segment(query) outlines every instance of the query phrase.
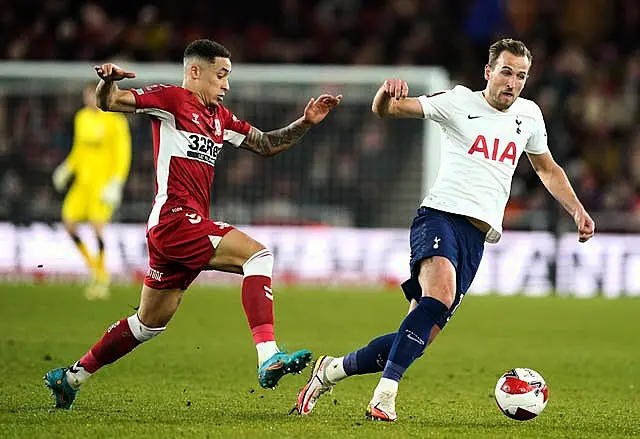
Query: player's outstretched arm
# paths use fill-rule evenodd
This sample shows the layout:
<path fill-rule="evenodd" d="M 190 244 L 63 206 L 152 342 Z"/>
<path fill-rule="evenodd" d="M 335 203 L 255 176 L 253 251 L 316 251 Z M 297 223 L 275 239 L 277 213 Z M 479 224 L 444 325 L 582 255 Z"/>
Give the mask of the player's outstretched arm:
<path fill-rule="evenodd" d="M 372 106 L 372 111 L 380 117 L 411 118 L 424 118 L 422 106 L 417 98 L 412 97 L 408 97 L 408 86 L 406 81 L 399 79 L 388 79 L 381 85 L 373 99 Z"/>
<path fill-rule="evenodd" d="M 580 242 L 585 242 L 591 238 L 595 232 L 595 223 L 579 200 L 572 187 L 562 167 L 557 164 L 549 152 L 539 154 L 528 154 L 528 157 L 537 174 L 547 189 L 562 205 L 573 218 L 578 230 Z"/>
<path fill-rule="evenodd" d="M 136 109 L 136 102 L 132 92 L 126 90 L 120 90 L 116 84 L 117 81 L 127 78 L 135 78 L 136 74 L 132 72 L 128 72 L 116 65 L 111 63 L 107 63 L 100 66 L 95 66 L 94 69 L 101 80 L 96 89 L 97 106 L 104 111 L 123 112 L 134 112 Z"/>
<path fill-rule="evenodd" d="M 318 97 L 317 99 L 311 98 L 305 107 L 303 116 L 298 119 L 287 126 L 279 129 L 267 132 L 263 132 L 252 126 L 240 147 L 257 153 L 264 156 L 273 156 L 291 147 L 301 139 L 311 127 L 321 122 L 328 114 L 328 113 L 340 103 L 342 99 L 342 95 L 335 96 L 326 94 Z"/>

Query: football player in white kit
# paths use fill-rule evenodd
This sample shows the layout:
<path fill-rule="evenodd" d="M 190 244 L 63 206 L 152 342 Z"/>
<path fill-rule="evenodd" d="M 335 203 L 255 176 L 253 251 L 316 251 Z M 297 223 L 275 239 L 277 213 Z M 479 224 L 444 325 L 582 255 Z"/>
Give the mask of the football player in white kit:
<path fill-rule="evenodd" d="M 543 184 L 573 218 L 577 227 L 579 242 L 585 242 L 593 236 L 595 228 L 594 222 L 578 199 L 564 171 L 554 160 L 547 146 L 547 135 L 541 109 L 532 101 L 519 97 L 527 79 L 532 59 L 531 54 L 522 42 L 504 38 L 491 46 L 484 74 L 487 83 L 484 91 L 472 91 L 462 86 L 428 96 L 408 97 L 408 84 L 400 79 L 385 80 L 373 99 L 372 109 L 379 117 L 426 118 L 438 123 L 441 129 L 441 159 L 437 176 L 412 222 L 410 234 L 411 260 L 411 278 L 401 285 L 410 304 L 409 312 L 396 332 L 378 337 L 362 348 L 341 357 L 321 356 L 316 360 L 311 376 L 299 393 L 296 407 L 299 414 L 310 414 L 321 395 L 331 390 L 338 381 L 352 375 L 381 372 L 382 376 L 367 407 L 366 414 L 371 420 L 396 421 L 395 400 L 400 379 L 411 363 L 422 354 L 427 346 L 451 318 L 471 284 L 482 258 L 484 242 L 495 243 L 501 238 L 504 210 L 509 196 L 512 177 L 521 154 L 525 152 Z"/>

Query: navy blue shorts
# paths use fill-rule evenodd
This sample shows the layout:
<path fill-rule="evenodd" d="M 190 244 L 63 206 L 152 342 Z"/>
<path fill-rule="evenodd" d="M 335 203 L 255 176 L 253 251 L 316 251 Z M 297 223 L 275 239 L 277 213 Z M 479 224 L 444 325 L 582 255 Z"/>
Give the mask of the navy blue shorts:
<path fill-rule="evenodd" d="M 484 251 L 485 234 L 471 223 L 467 218 L 461 215 L 449 213 L 426 207 L 420 207 L 417 212 L 417 216 L 413 219 L 410 231 L 410 242 L 411 256 L 410 263 L 411 277 L 401 285 L 407 300 L 415 299 L 419 301 L 422 296 L 422 291 L 418 281 L 420 261 L 435 256 L 443 256 L 450 260 L 456 270 L 456 297 L 444 321 L 437 323 L 441 328 L 448 322 L 468 290 L 477 272 Z"/>

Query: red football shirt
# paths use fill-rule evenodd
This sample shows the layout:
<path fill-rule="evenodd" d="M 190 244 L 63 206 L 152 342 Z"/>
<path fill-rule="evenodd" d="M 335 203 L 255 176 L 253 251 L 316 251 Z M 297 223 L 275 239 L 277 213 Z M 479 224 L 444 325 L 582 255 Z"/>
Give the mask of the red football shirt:
<path fill-rule="evenodd" d="M 178 207 L 193 209 L 204 218 L 209 218 L 210 192 L 214 176 L 216 159 L 222 148 L 225 140 L 238 147 L 243 141 L 250 128 L 250 124 L 237 118 L 226 108 L 220 105 L 212 109 L 201 104 L 192 92 L 182 87 L 159 84 L 143 88 L 131 89 L 136 101 L 136 112 L 146 114 L 151 118 L 153 135 L 154 163 L 156 174 L 156 194 L 146 229 L 150 229 L 159 223 L 162 216 L 172 209 Z"/>

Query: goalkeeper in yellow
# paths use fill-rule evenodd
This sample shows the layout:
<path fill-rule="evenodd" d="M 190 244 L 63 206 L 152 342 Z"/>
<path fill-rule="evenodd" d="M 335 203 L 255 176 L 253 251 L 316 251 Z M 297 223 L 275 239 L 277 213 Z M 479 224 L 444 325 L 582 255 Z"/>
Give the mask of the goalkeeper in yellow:
<path fill-rule="evenodd" d="M 62 219 L 65 227 L 84 259 L 91 274 L 91 280 L 86 291 L 87 299 L 99 299 L 108 297 L 110 276 L 105 266 L 105 248 L 103 238 L 103 228 L 110 220 L 114 211 L 121 203 L 123 187 L 129 173 L 131 158 L 131 141 L 128 121 L 122 113 L 104 112 L 96 106 L 95 84 L 89 84 L 83 90 L 84 107 L 75 114 L 73 143 L 70 153 L 63 163 L 57 167 L 53 174 L 53 183 L 57 191 L 63 192 L 72 176 L 73 182 L 65 198 L 62 209 Z M 77 234 L 77 225 L 82 222 L 90 222 L 96 234 L 98 253 L 94 256 Z"/>

